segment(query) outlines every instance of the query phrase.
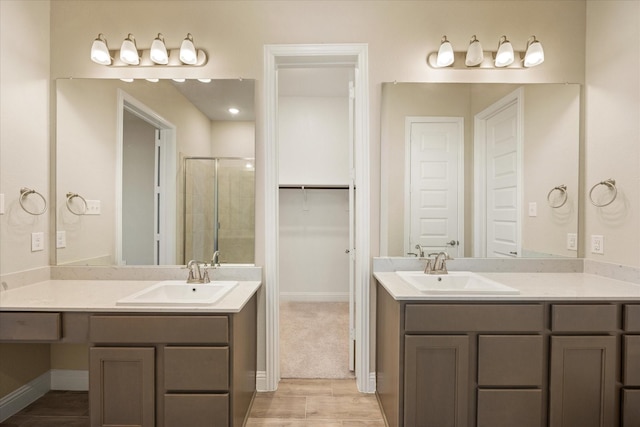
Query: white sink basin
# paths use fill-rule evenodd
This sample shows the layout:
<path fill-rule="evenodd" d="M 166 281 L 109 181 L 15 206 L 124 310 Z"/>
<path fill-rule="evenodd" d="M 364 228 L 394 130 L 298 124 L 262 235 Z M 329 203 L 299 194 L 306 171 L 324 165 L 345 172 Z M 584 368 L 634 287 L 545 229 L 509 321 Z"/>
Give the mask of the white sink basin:
<path fill-rule="evenodd" d="M 436 275 L 426 274 L 421 271 L 399 271 L 395 273 L 409 284 L 423 293 L 432 294 L 471 294 L 494 295 L 515 295 L 520 293 L 520 291 L 492 280 L 483 277 L 472 272 L 456 271 L 441 275 Z"/>
<path fill-rule="evenodd" d="M 238 281 L 214 281 L 204 284 L 188 284 L 182 280 L 172 280 L 168 281 L 163 281 L 116 301 L 116 305 L 171 306 L 179 306 L 183 305 L 194 306 L 210 305 L 217 301 L 221 298 L 237 285 Z"/>

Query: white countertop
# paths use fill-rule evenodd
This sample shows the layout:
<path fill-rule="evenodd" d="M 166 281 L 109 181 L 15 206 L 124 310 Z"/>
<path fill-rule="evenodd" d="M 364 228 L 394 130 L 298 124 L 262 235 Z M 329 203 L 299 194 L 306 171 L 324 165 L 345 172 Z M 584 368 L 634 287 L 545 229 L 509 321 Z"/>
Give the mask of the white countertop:
<path fill-rule="evenodd" d="M 575 273 L 475 273 L 482 276 L 519 290 L 519 295 L 430 294 L 422 293 L 406 282 L 394 272 L 375 272 L 374 276 L 395 300 L 440 301 L 525 301 L 533 300 L 544 301 L 640 301 L 640 285 L 591 274 Z"/>
<path fill-rule="evenodd" d="M 204 306 L 116 306 L 116 301 L 133 293 L 159 282 L 158 281 L 128 280 L 48 280 L 12 289 L 0 291 L 0 311 L 65 311 L 88 312 L 138 312 L 209 313 L 234 313 L 239 312 L 260 287 L 261 281 L 239 281 L 237 285 L 218 301 L 210 305 Z"/>

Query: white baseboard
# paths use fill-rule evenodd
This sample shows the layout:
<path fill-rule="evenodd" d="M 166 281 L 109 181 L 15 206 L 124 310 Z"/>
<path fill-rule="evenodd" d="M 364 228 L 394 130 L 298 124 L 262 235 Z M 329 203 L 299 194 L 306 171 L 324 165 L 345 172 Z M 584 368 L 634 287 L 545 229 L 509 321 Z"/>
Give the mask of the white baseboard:
<path fill-rule="evenodd" d="M 87 370 L 67 370 L 53 369 L 50 371 L 51 375 L 51 390 L 85 391 L 88 391 L 89 383 L 89 376 Z"/>
<path fill-rule="evenodd" d="M 266 392 L 271 390 L 267 390 L 266 383 L 266 371 L 257 371 L 256 374 L 256 388 L 257 392 Z"/>
<path fill-rule="evenodd" d="M 282 292 L 280 294 L 280 300 L 283 301 L 308 302 L 349 302 L 349 292 Z"/>
<path fill-rule="evenodd" d="M 0 399 L 0 422 L 2 422 L 14 415 L 47 393 L 50 389 L 51 377 L 49 371 L 26 384 Z"/>
<path fill-rule="evenodd" d="M 377 389 L 376 382 L 376 372 L 370 372 L 369 377 L 369 390 L 366 391 L 369 393 L 375 393 Z"/>

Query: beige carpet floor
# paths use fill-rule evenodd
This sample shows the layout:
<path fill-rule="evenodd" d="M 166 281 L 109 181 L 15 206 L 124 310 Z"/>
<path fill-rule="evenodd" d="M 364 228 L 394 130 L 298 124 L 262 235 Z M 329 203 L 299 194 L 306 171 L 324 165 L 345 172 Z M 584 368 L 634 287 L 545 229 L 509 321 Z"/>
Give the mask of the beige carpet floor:
<path fill-rule="evenodd" d="M 348 334 L 349 325 L 348 314 L 348 302 L 280 302 L 280 365 L 282 378 L 316 378 L 335 379 L 354 378 L 353 372 L 348 370 L 348 347 L 349 343 Z"/>

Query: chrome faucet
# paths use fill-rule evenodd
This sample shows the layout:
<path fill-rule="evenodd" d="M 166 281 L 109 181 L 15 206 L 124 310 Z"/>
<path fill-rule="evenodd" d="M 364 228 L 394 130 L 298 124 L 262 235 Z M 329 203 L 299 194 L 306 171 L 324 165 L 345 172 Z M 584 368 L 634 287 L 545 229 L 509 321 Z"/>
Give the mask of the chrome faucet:
<path fill-rule="evenodd" d="M 211 267 L 214 268 L 218 267 L 220 265 L 219 260 L 220 253 L 217 249 L 213 254 L 212 256 L 211 263 Z"/>
<path fill-rule="evenodd" d="M 209 283 L 210 281 L 208 273 L 206 269 L 206 264 L 202 264 L 195 260 L 190 260 L 187 265 L 187 269 L 189 270 L 189 274 L 187 280 L 188 284 L 198 283 L 202 284 L 203 283 Z M 201 265 L 205 267 L 203 273 L 200 267 Z"/>
<path fill-rule="evenodd" d="M 441 252 L 437 253 L 432 253 L 428 254 L 427 262 L 425 267 L 424 274 L 448 274 L 446 266 L 446 261 L 454 259 L 445 252 Z M 433 260 L 430 257 L 435 256 Z"/>
<path fill-rule="evenodd" d="M 421 258 L 424 258 L 425 254 L 424 249 L 420 244 L 416 244 L 415 249 L 419 250 L 417 256 Z"/>

